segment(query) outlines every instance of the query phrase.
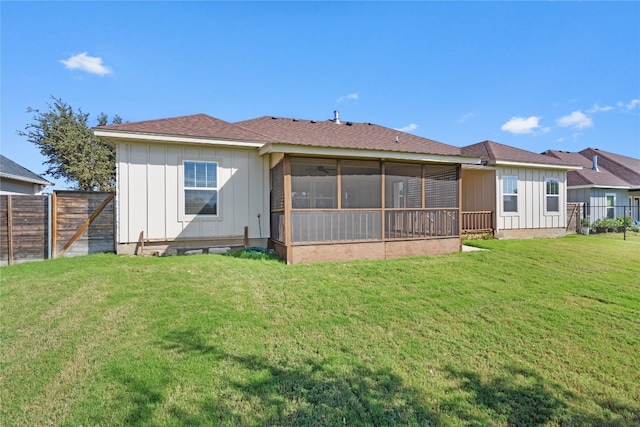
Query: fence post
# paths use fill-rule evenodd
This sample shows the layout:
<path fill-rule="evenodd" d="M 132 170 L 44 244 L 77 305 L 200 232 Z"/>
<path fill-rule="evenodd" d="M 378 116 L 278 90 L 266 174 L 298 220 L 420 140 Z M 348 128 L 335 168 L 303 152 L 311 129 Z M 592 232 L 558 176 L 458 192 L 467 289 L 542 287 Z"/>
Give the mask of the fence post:
<path fill-rule="evenodd" d="M 623 219 L 623 240 L 626 240 L 626 234 L 627 224 L 626 226 L 627 218 L 627 214 L 626 205 L 623 210 L 624 214 Z"/>
<path fill-rule="evenodd" d="M 57 201 L 57 195 L 56 191 L 53 191 L 51 201 L 51 257 L 56 259 L 57 255 L 57 235 L 58 215 L 57 208 L 58 210 Z"/>
<path fill-rule="evenodd" d="M 12 227 L 12 196 L 8 194 L 7 199 L 7 241 L 8 261 L 8 265 L 13 265 L 13 241 L 12 236 L 13 232 Z"/>

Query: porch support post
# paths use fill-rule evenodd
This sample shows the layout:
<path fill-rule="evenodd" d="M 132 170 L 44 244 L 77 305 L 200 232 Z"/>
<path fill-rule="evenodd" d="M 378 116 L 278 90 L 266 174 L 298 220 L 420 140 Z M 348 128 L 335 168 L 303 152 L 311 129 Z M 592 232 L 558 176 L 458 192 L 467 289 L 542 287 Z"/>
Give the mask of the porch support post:
<path fill-rule="evenodd" d="M 336 206 L 338 210 L 342 208 L 341 203 L 342 197 L 341 176 L 341 166 L 342 162 L 341 160 L 337 160 L 337 168 L 336 172 L 337 176 L 337 202 Z"/>
<path fill-rule="evenodd" d="M 291 224 L 291 209 L 292 203 L 291 199 L 292 195 L 291 188 L 291 169 L 290 156 L 286 154 L 283 160 L 284 188 L 284 210 L 285 232 L 285 237 L 284 241 L 287 254 L 287 263 L 291 263 L 290 257 L 291 253 L 291 233 L 292 229 Z"/>
<path fill-rule="evenodd" d="M 381 235 L 382 241 L 386 241 L 385 231 L 386 225 L 386 214 L 385 209 L 386 205 L 385 196 L 385 183 L 386 163 L 383 161 L 381 161 L 380 169 L 381 173 Z"/>
<path fill-rule="evenodd" d="M 426 166 L 424 163 L 421 167 L 421 208 L 424 209 L 428 207 L 425 204 L 425 172 Z"/>
<path fill-rule="evenodd" d="M 462 210 L 461 206 L 462 198 L 462 166 L 458 163 L 456 170 L 458 181 L 458 195 L 457 199 L 458 211 L 458 221 L 459 229 L 458 234 L 461 238 L 462 234 Z"/>

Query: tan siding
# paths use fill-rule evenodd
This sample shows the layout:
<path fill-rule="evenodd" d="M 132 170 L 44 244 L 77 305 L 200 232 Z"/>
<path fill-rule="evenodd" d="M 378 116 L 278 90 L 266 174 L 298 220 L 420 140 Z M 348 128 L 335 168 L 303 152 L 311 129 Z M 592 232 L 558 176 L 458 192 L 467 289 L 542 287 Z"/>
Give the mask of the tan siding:
<path fill-rule="evenodd" d="M 166 237 L 166 222 L 167 216 L 166 201 L 168 197 L 166 189 L 166 148 L 162 147 L 156 149 L 150 150 L 149 155 L 148 183 L 149 187 L 149 192 L 147 193 L 148 201 L 147 203 L 150 214 L 148 220 L 148 229 L 145 237 L 156 239 Z"/>
<path fill-rule="evenodd" d="M 244 236 L 244 226 L 249 226 L 251 239 L 260 237 L 257 214 L 260 213 L 263 222 L 262 235 L 268 238 L 268 158 L 261 158 L 254 149 L 230 149 L 144 143 L 140 144 L 121 144 L 118 148 L 119 243 L 131 243 L 137 241 L 142 230 L 146 238 L 156 241 L 182 239 L 209 239 Z M 183 215 L 182 165 L 184 160 L 218 161 L 219 216 L 215 218 L 190 218 Z"/>
<path fill-rule="evenodd" d="M 564 207 L 566 203 L 565 191 L 566 185 L 566 173 L 563 172 L 521 168 L 500 168 L 497 174 L 497 189 L 496 196 L 498 201 L 496 205 L 498 209 L 497 226 L 499 230 L 554 228 L 561 228 L 565 226 L 566 214 Z M 518 212 L 516 215 L 502 212 L 502 180 L 503 176 L 518 176 Z M 560 211 L 556 213 L 546 212 L 546 196 L 545 191 L 547 178 L 554 178 L 559 180 L 560 186 L 560 193 L 559 197 Z"/>
<path fill-rule="evenodd" d="M 166 181 L 165 204 L 166 220 L 165 229 L 166 233 L 162 239 L 169 239 L 170 237 L 179 235 L 183 228 L 182 224 L 179 220 L 180 211 L 179 200 L 181 199 L 178 174 L 180 161 L 183 155 L 182 149 L 178 147 L 170 146 L 166 148 Z"/>
<path fill-rule="evenodd" d="M 117 242 L 128 241 L 129 227 L 128 228 L 129 195 L 128 162 L 130 146 L 129 144 L 119 144 L 116 149 L 117 163 L 117 193 L 116 197 L 117 211 L 116 215 L 117 237 Z"/>
<path fill-rule="evenodd" d="M 141 232 L 145 230 L 145 236 L 147 233 L 148 210 L 147 199 L 147 189 L 148 147 L 142 146 L 132 145 L 130 149 L 129 168 L 129 212 L 128 216 L 129 232 L 128 237 L 129 241 L 137 241 Z"/>
<path fill-rule="evenodd" d="M 494 211 L 496 206 L 495 197 L 495 172 L 491 170 L 487 171 L 463 169 L 462 174 L 462 191 L 461 206 L 463 211 Z"/>

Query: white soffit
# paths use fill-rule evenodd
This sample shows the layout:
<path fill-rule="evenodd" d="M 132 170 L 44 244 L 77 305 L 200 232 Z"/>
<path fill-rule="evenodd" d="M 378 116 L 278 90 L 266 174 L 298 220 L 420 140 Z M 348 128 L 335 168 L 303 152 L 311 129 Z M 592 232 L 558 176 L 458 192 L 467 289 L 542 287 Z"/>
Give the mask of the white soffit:
<path fill-rule="evenodd" d="M 309 146 L 289 144 L 274 144 L 270 143 L 263 146 L 259 151 L 260 155 L 275 153 L 295 154 L 311 156 L 318 156 L 338 158 L 365 158 L 386 160 L 405 161 L 448 163 L 473 164 L 479 163 L 480 159 L 476 157 L 472 157 L 449 155 L 444 155 L 421 153 L 404 152 L 377 150 Z"/>

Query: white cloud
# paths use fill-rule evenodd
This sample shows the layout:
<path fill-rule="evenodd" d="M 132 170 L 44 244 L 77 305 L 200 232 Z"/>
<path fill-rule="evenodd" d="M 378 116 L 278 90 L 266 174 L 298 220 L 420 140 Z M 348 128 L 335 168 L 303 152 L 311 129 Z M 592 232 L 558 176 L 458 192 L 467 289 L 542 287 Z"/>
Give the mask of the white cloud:
<path fill-rule="evenodd" d="M 611 106 L 600 106 L 596 103 L 591 109 L 587 110 L 588 113 L 605 112 L 606 112 L 611 110 L 615 108 Z"/>
<path fill-rule="evenodd" d="M 593 123 L 592 119 L 580 111 L 574 111 L 572 113 L 557 120 L 556 121 L 557 125 L 563 127 L 571 127 L 577 129 L 582 129 L 592 127 Z"/>
<path fill-rule="evenodd" d="M 72 56 L 65 60 L 59 60 L 67 69 L 85 71 L 92 74 L 103 76 L 111 73 L 112 71 L 102 63 L 102 58 L 96 57 L 88 56 L 86 51 L 77 55 Z"/>
<path fill-rule="evenodd" d="M 359 94 L 357 93 L 352 93 L 347 95 L 339 97 L 336 102 L 340 103 L 344 101 L 357 101 L 359 98 Z"/>
<path fill-rule="evenodd" d="M 402 128 L 398 128 L 394 129 L 403 132 L 411 132 L 417 129 L 418 127 L 418 125 L 414 123 L 410 123 L 410 124 Z"/>
<path fill-rule="evenodd" d="M 461 124 L 475 117 L 475 113 L 466 113 L 468 114 L 464 114 L 457 122 Z"/>
<path fill-rule="evenodd" d="M 623 102 L 618 102 L 617 105 L 622 108 L 626 110 L 624 111 L 629 111 L 633 110 L 640 105 L 640 100 L 638 99 L 633 99 L 627 104 L 621 103 Z"/>
<path fill-rule="evenodd" d="M 535 133 L 536 129 L 540 128 L 539 121 L 541 117 L 532 116 L 527 118 L 521 117 L 513 117 L 508 121 L 502 125 L 501 130 L 509 132 L 515 134 L 528 134 Z M 548 127 L 541 130 L 545 131 L 544 132 L 548 131 Z"/>

